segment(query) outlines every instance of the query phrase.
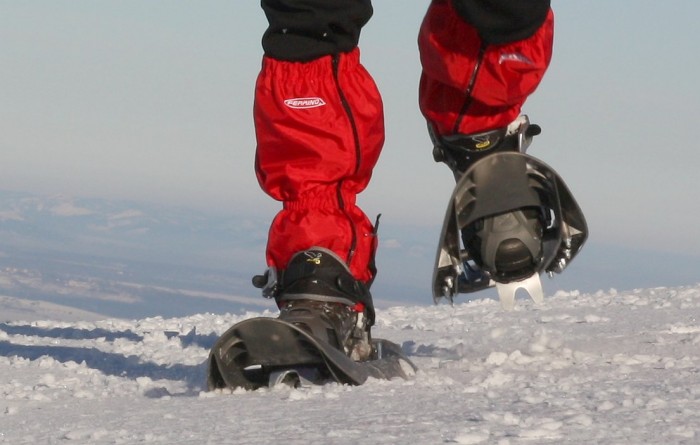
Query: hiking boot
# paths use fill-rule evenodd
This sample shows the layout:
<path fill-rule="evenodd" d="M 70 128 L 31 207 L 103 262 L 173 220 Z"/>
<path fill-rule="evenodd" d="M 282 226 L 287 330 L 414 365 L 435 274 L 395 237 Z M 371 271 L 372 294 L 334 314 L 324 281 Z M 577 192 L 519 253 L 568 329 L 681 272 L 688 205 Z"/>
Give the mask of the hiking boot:
<path fill-rule="evenodd" d="M 374 353 L 371 343 L 370 327 L 374 322 L 374 311 L 371 295 L 367 286 L 353 277 L 347 265 L 332 251 L 318 246 L 296 253 L 289 262 L 285 270 L 277 273 L 277 281 L 270 296 L 274 297 L 280 309 L 280 319 L 295 325 L 317 338 L 326 342 L 340 350 L 355 361 L 363 361 L 371 359 Z M 257 276 L 253 283 L 258 287 L 271 289 L 269 272 L 265 277 Z"/>
<path fill-rule="evenodd" d="M 484 218 L 461 230 L 463 243 L 471 259 L 496 282 L 508 283 L 525 279 L 538 272 L 542 257 L 543 224 L 539 209 L 520 209 L 498 215 Z"/>

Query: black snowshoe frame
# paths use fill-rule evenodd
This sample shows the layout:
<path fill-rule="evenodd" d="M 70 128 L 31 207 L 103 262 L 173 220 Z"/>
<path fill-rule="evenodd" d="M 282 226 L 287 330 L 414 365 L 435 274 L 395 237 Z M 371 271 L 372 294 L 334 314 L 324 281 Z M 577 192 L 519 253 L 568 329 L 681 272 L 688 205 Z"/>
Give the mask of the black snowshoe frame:
<path fill-rule="evenodd" d="M 279 319 L 259 317 L 242 321 L 229 328 L 217 341 L 211 350 L 208 366 L 207 386 L 211 390 L 226 388 L 242 388 L 250 390 L 282 384 L 293 386 L 321 385 L 330 382 L 354 385 L 361 385 L 370 377 L 379 379 L 408 378 L 415 374 L 416 367 L 404 353 L 399 345 L 384 339 L 372 339 L 374 353 L 370 360 L 357 362 L 335 347 L 313 336 L 298 326 Z"/>

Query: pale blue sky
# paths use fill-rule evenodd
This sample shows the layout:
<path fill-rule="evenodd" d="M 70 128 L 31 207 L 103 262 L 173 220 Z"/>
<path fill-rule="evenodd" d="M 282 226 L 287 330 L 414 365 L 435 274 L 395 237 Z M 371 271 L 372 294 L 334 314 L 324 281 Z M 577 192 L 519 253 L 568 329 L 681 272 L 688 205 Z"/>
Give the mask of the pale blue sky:
<path fill-rule="evenodd" d="M 258 1 L 94 0 L 0 0 L 0 189 L 144 200 L 232 212 L 273 215 L 279 205 L 260 192 L 252 171 L 255 144 L 251 117 L 253 84 L 260 65 L 260 38 L 266 23 Z M 593 238 L 599 242 L 694 254 L 700 247 L 697 231 L 700 153 L 696 135 L 700 99 L 697 25 L 700 9 L 698 1 L 602 0 L 585 1 L 553 0 L 556 17 L 555 51 L 552 65 L 537 93 L 527 102 L 524 111 L 545 130 L 529 151 L 560 171 L 587 214 Z M 361 38 L 362 59 L 383 92 L 387 119 L 387 143 L 371 185 L 358 201 L 370 216 L 380 212 L 392 223 L 439 225 L 453 182 L 447 168 L 432 161 L 430 144 L 416 104 L 419 71 L 415 34 L 429 1 L 375 0 L 375 15 Z"/>

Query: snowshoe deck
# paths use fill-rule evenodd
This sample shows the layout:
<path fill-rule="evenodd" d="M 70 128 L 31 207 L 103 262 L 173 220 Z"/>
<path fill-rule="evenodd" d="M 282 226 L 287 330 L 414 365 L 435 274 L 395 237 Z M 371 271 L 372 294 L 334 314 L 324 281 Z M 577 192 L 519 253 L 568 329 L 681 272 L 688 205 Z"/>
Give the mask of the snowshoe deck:
<path fill-rule="evenodd" d="M 236 388 L 255 389 L 282 383 L 294 386 L 335 382 L 353 385 L 363 384 L 369 377 L 381 379 L 407 378 L 415 372 L 416 368 L 395 343 L 381 339 L 372 340 L 376 353 L 374 359 L 362 362 L 354 362 L 341 351 L 321 340 L 317 339 L 298 327 L 282 320 L 264 317 L 259 317 L 242 321 L 231 327 L 217 340 L 210 354 L 207 384 L 210 390 L 221 388 Z"/>

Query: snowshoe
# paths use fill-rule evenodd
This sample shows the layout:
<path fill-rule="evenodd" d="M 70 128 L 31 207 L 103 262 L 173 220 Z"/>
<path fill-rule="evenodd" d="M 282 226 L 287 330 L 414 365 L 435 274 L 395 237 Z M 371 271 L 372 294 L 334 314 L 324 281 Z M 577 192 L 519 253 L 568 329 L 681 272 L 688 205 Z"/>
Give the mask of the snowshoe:
<path fill-rule="evenodd" d="M 295 387 L 325 384 L 331 382 L 354 385 L 361 385 L 370 377 L 389 380 L 397 377 L 407 379 L 415 374 L 416 368 L 397 344 L 381 339 L 372 339 L 373 358 L 365 361 L 354 361 L 342 351 L 308 333 L 303 327 L 279 319 L 259 317 L 242 321 L 229 328 L 216 342 L 210 353 L 207 385 L 210 390 L 229 388 L 241 388 L 251 390 L 283 384 Z"/>
<path fill-rule="evenodd" d="M 396 377 L 407 378 L 415 372 L 415 367 L 396 344 L 385 340 L 371 338 L 370 328 L 374 321 L 374 310 L 371 295 L 366 285 L 354 279 L 348 268 L 337 255 L 328 249 L 316 247 L 293 255 L 285 271 L 268 270 L 264 275 L 253 277 L 254 284 L 263 290 L 263 295 L 275 299 L 280 309 L 279 319 L 257 318 L 236 324 L 220 337 L 211 352 L 208 382 L 210 389 L 225 387 L 242 387 L 250 389 L 282 383 L 295 385 L 320 384 L 330 381 L 352 384 L 361 384 L 369 377 L 388 379 Z"/>
<path fill-rule="evenodd" d="M 524 153 L 534 136 L 540 133 L 540 127 L 530 125 L 526 116 L 522 116 L 506 128 L 478 134 L 441 137 L 433 135 L 435 160 L 447 163 L 455 175 L 457 182 L 449 203 L 440 237 L 433 279 L 433 295 L 436 302 L 445 297 L 452 301 L 456 294 L 473 292 L 496 285 L 503 307 L 513 308 L 516 290 L 524 288 L 537 303 L 543 301 L 543 292 L 539 276 L 541 272 L 561 273 L 582 247 L 588 232 L 583 214 L 561 177 L 550 167 L 537 159 Z"/>

